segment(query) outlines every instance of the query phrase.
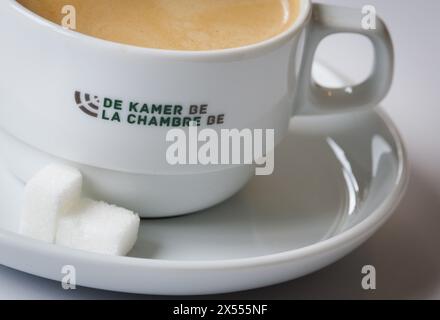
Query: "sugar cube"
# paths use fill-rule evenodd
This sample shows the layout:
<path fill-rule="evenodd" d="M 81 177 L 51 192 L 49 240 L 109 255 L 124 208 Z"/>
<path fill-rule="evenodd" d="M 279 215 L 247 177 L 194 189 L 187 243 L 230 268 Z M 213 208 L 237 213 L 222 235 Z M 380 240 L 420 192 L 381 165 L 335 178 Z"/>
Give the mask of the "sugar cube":
<path fill-rule="evenodd" d="M 82 175 L 77 169 L 63 165 L 58 164 L 54 164 L 46 167 L 37 173 L 33 178 L 29 180 L 25 188 L 24 197 L 24 203 L 20 227 L 20 234 L 39 240 L 52 243 L 55 239 L 57 225 L 59 217 L 67 212 L 80 199 L 82 184 Z"/>
<path fill-rule="evenodd" d="M 110 255 L 126 255 L 133 247 L 137 239 L 140 220 L 138 215 L 126 209 L 111 205 L 104 202 L 99 202 L 88 199 L 82 199 L 68 214 L 60 218 L 56 238 L 56 244 L 76 249 Z"/>

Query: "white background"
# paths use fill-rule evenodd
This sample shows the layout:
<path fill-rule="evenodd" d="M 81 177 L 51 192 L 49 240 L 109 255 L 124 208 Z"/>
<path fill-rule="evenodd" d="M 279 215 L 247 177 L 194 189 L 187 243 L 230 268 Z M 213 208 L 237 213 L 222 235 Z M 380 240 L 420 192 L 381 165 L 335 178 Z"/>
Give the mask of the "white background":
<path fill-rule="evenodd" d="M 348 298 L 375 299 L 379 298 L 404 299 L 423 298 L 440 299 L 440 61 L 440 0 L 332 0 L 323 2 L 358 7 L 368 4 L 374 5 L 391 30 L 396 52 L 396 73 L 392 90 L 382 105 L 399 127 L 406 141 L 412 168 L 411 180 L 407 194 L 393 218 L 370 240 L 352 254 L 326 269 L 298 280 L 272 287 L 246 292 L 206 298 L 235 299 L 271 299 Z M 128 295 L 81 288 L 74 291 L 64 291 L 58 283 L 28 275 L 0 266 L 0 299 L 117 299 L 157 299 L 161 297 Z M 356 80 L 362 80 L 369 70 L 371 55 L 369 43 L 363 39 L 344 36 L 340 36 L 324 43 L 317 56 L 320 60 L 339 69 Z M 367 264 L 373 264 L 377 270 L 377 290 L 369 293 L 361 289 L 361 267 Z"/>

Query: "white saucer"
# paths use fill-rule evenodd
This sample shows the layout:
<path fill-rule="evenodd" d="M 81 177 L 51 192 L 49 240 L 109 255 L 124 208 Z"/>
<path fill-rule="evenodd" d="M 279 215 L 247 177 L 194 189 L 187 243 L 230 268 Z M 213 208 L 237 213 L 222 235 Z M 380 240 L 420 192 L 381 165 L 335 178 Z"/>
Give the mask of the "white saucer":
<path fill-rule="evenodd" d="M 240 193 L 225 203 L 204 212 L 178 218 L 142 221 L 139 241 L 129 257 L 109 257 L 59 247 L 24 238 L 16 234 L 18 224 L 23 186 L 0 165 L 0 263 L 25 272 L 55 280 L 61 280 L 63 265 L 73 265 L 76 269 L 77 283 L 82 286 L 133 293 L 184 295 L 224 293 L 271 285 L 299 277 L 329 265 L 344 256 L 366 240 L 389 218 L 402 196 L 407 182 L 407 161 L 402 141 L 392 122 L 380 112 L 364 112 L 313 118 L 298 118 L 292 120 L 290 134 L 276 152 L 275 175 L 267 177 L 257 177 Z M 323 66 L 314 70 L 320 82 L 335 86 L 343 84 L 341 80 Z"/>

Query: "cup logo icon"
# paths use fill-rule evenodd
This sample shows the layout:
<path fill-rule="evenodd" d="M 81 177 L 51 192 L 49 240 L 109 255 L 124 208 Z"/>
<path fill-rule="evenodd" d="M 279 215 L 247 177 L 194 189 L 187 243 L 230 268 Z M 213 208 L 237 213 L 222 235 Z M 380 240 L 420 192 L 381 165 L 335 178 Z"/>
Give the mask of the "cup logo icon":
<path fill-rule="evenodd" d="M 98 118 L 98 112 L 100 108 L 100 100 L 98 96 L 93 96 L 93 97 L 88 93 L 83 93 L 79 91 L 76 91 L 74 97 L 75 95 L 75 101 L 79 109 L 86 114 L 92 117 Z"/>

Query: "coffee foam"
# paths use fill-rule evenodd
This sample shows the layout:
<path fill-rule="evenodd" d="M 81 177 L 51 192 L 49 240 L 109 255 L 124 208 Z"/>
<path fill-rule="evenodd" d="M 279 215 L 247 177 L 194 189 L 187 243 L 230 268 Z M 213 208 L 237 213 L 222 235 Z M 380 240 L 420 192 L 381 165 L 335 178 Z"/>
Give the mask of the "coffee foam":
<path fill-rule="evenodd" d="M 299 11 L 299 0 L 144 0 L 18 0 L 18 2 L 39 15 L 60 25 L 63 18 L 62 9 L 64 5 L 72 5 L 76 9 L 77 31 L 95 37 L 116 42 L 144 47 L 177 50 L 209 50 L 239 47 L 257 43 L 273 37 L 289 28 L 296 19 Z"/>

